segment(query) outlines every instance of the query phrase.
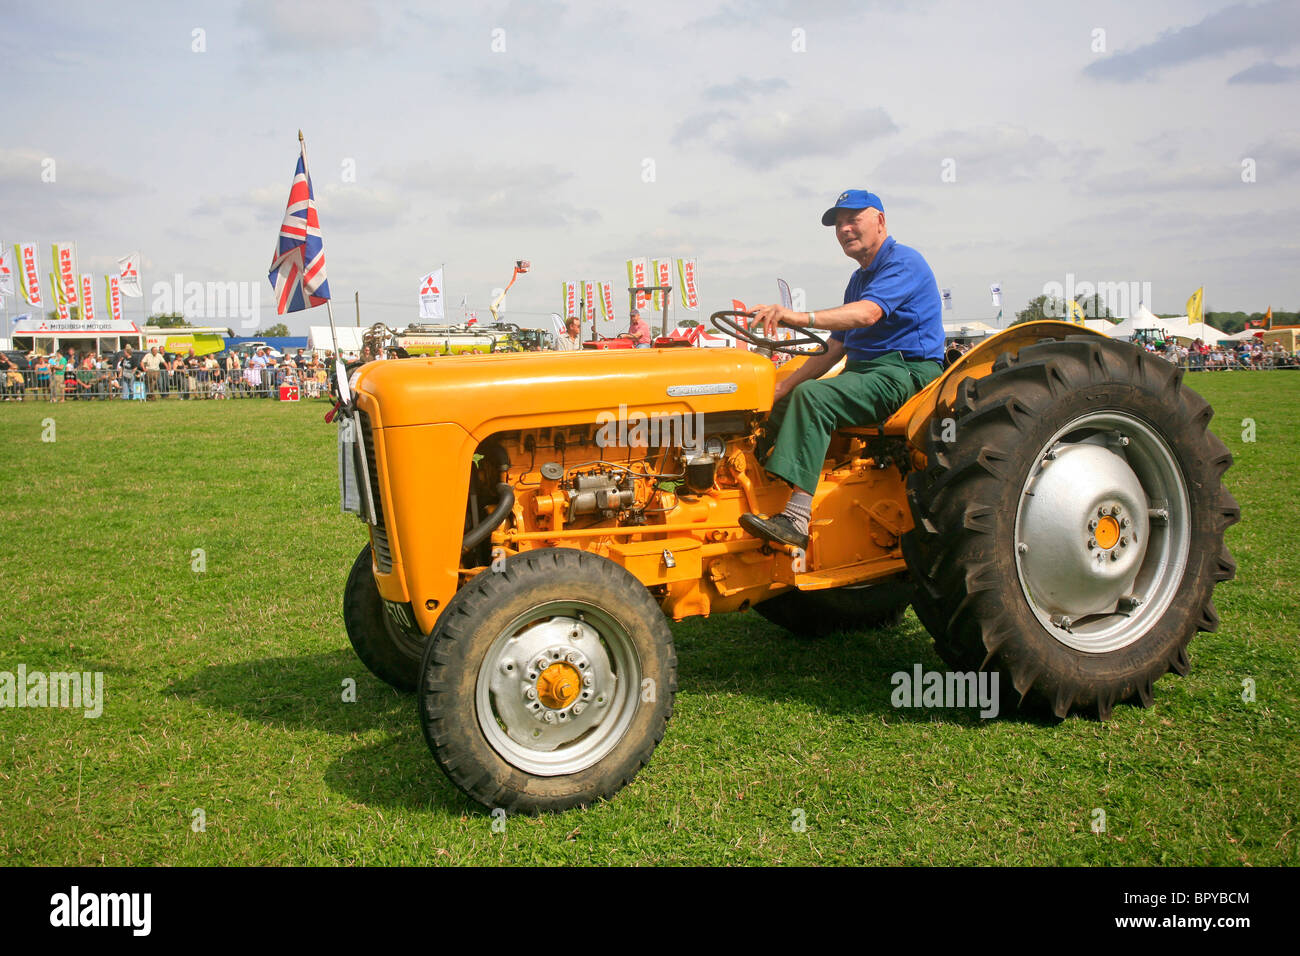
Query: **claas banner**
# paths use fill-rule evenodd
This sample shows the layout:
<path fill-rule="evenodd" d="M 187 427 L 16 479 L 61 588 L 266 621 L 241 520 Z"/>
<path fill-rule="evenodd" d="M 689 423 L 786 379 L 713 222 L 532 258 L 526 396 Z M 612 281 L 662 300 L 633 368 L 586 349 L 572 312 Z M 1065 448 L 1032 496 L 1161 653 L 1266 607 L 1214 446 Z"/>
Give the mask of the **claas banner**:
<path fill-rule="evenodd" d="M 677 262 L 679 278 L 679 302 L 686 310 L 694 312 L 699 311 L 699 300 L 696 276 L 696 259 L 679 258 Z"/>

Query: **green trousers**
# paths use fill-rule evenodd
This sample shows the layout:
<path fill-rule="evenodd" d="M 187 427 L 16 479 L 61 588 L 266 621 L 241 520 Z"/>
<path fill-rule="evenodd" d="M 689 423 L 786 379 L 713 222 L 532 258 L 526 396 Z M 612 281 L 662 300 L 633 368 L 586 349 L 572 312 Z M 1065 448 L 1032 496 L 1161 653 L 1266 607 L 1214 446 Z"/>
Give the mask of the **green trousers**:
<path fill-rule="evenodd" d="M 808 492 L 815 492 L 832 434 L 838 428 L 881 423 L 916 392 L 941 374 L 941 365 L 934 360 L 908 361 L 897 351 L 871 360 L 848 362 L 840 374 L 829 379 L 803 382 L 774 405 L 767 427 L 771 453 L 765 465 L 767 471 Z"/>

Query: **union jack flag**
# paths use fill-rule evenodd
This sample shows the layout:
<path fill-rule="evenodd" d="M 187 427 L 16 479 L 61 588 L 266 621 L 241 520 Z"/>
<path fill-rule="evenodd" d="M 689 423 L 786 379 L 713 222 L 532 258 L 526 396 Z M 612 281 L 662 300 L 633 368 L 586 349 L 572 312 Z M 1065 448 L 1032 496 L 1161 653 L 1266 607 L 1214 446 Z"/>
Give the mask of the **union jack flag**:
<path fill-rule="evenodd" d="M 305 143 L 301 143 L 300 152 L 284 218 L 279 233 L 278 245 L 269 274 L 270 283 L 277 293 L 276 302 L 277 315 L 297 311 L 325 304 L 330 297 L 324 262 L 323 244 L 313 190 L 306 166 Z"/>

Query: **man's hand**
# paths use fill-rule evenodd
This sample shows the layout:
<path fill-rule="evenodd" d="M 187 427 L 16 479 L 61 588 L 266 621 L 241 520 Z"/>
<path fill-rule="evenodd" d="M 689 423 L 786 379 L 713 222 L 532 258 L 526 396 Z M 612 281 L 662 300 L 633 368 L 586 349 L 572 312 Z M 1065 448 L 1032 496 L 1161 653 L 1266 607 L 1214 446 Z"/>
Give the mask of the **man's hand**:
<path fill-rule="evenodd" d="M 778 326 L 783 325 L 793 328 L 799 328 L 807 325 L 806 313 L 796 312 L 777 304 L 770 305 L 758 305 L 753 309 L 754 319 L 750 327 L 753 331 L 761 322 L 764 338 L 775 339 Z"/>
<path fill-rule="evenodd" d="M 793 389 L 793 384 L 790 377 L 786 377 L 775 384 L 773 403 L 778 402 Z"/>

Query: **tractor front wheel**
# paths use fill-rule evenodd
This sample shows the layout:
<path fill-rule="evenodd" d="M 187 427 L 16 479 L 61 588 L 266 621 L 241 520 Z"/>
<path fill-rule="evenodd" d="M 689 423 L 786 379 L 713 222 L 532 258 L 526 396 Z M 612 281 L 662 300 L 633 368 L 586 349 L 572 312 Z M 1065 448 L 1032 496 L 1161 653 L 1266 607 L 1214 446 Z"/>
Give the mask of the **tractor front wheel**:
<path fill-rule="evenodd" d="M 645 765 L 665 732 L 676 692 L 676 663 L 671 634 L 658 604 L 634 576 L 610 560 L 572 548 L 534 550 L 508 558 L 500 571 L 483 571 L 459 590 L 439 619 L 422 659 L 419 693 L 420 716 L 425 738 L 440 767 L 461 791 L 484 806 L 529 813 L 586 805 L 617 793 Z"/>
<path fill-rule="evenodd" d="M 373 674 L 398 690 L 411 691 L 416 687 L 424 642 L 404 632 L 387 614 L 374 579 L 371 547 L 368 543 L 358 555 L 346 582 L 343 603 L 343 615 L 348 636 L 358 657 Z"/>
<path fill-rule="evenodd" d="M 1207 427 L 1213 412 L 1168 362 L 1125 343 L 1090 336 L 1040 342 L 999 358 L 986 377 L 961 381 L 952 404 L 935 410 L 928 438 L 928 468 L 908 478 L 914 526 L 904 549 L 919 590 L 914 603 L 945 661 L 956 670 L 998 670 L 1026 702 L 1043 704 L 1061 718 L 1073 709 L 1108 717 L 1115 702 L 1152 703 L 1152 684 L 1167 671 L 1188 672 L 1187 644 L 1197 630 L 1212 631 L 1219 621 L 1211 597 L 1215 583 L 1232 578 L 1236 567 L 1224 545 L 1224 529 L 1239 519 L 1239 508 L 1220 481 L 1232 457 Z"/>

